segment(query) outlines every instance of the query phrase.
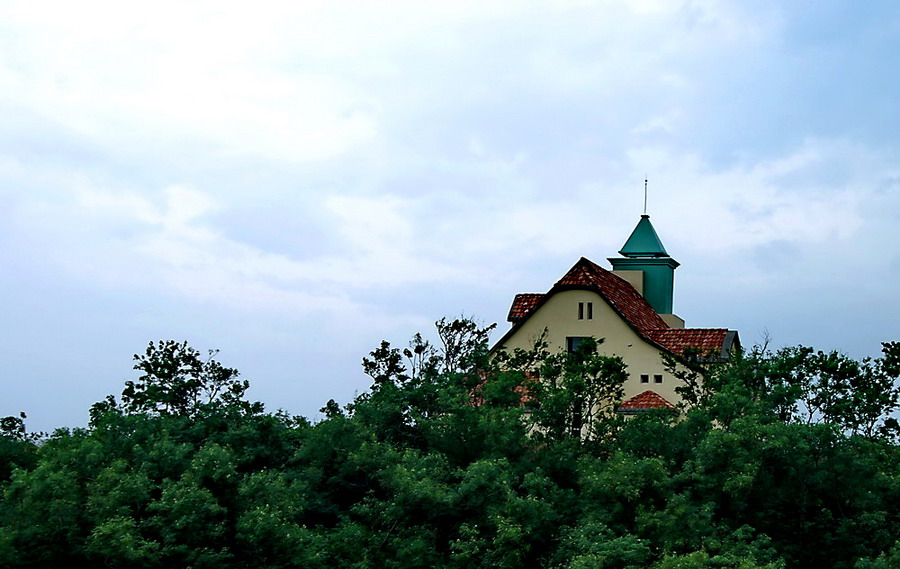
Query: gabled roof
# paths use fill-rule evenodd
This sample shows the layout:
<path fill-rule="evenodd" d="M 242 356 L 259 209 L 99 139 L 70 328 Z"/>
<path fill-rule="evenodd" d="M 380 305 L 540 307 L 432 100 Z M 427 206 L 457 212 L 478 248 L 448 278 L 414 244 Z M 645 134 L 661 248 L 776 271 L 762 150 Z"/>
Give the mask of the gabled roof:
<path fill-rule="evenodd" d="M 509 312 L 507 319 L 510 322 L 517 322 L 526 316 L 538 303 L 544 295 L 543 293 L 520 293 L 515 296 L 514 300 Z"/>
<path fill-rule="evenodd" d="M 622 255 L 626 257 L 667 257 L 669 256 L 649 219 L 649 215 L 643 214 L 641 218 L 630 236 L 619 252 Z"/>
<path fill-rule="evenodd" d="M 678 409 L 674 405 L 652 390 L 647 390 L 625 401 L 617 408 L 616 412 L 622 414 L 635 414 L 649 411 L 653 409 L 674 411 Z"/>
<path fill-rule="evenodd" d="M 599 294 L 637 334 L 653 345 L 676 356 L 683 356 L 686 349 L 695 349 L 706 359 L 726 357 L 733 344 L 737 341 L 735 332 L 724 329 L 674 329 L 669 327 L 644 298 L 629 282 L 583 257 L 545 294 L 525 293 L 516 295 L 507 319 L 514 324 L 494 347 L 500 347 L 525 321 L 532 314 L 556 292 L 574 289 L 587 289 Z"/>
<path fill-rule="evenodd" d="M 548 294 L 555 292 L 559 289 L 576 288 L 588 288 L 597 292 L 633 327 L 640 330 L 663 328 L 669 327 L 630 283 L 597 265 L 583 256 L 554 286 Z"/>

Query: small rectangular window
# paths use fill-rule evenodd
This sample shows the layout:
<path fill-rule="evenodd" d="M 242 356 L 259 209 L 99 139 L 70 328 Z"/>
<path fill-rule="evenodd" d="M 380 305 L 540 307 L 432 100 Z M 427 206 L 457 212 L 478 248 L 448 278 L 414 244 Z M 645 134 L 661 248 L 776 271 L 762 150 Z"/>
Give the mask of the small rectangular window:
<path fill-rule="evenodd" d="M 588 301 L 587 306 L 587 319 L 592 321 L 593 317 L 593 303 Z"/>
<path fill-rule="evenodd" d="M 661 384 L 663 381 L 663 376 L 658 374 L 656 375 L 654 375 L 654 383 L 659 384 Z"/>
<path fill-rule="evenodd" d="M 578 305 L 578 319 L 583 321 L 584 317 L 584 302 L 579 302 Z"/>
<path fill-rule="evenodd" d="M 640 375 L 640 382 L 646 384 L 644 383 L 649 383 L 649 375 L 645 374 L 641 374 L 643 375 Z"/>
<path fill-rule="evenodd" d="M 575 352 L 583 340 L 587 339 L 584 337 L 567 337 L 567 352 L 571 353 Z"/>

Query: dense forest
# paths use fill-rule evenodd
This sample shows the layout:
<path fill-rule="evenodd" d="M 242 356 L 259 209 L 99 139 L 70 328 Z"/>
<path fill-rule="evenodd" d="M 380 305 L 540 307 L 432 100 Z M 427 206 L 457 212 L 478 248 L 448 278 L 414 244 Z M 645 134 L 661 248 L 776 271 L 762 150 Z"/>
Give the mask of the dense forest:
<path fill-rule="evenodd" d="M 532 350 L 488 358 L 488 330 L 468 320 L 439 321 L 435 346 L 418 335 L 402 348 L 384 342 L 362 361 L 373 387 L 344 407 L 329 400 L 319 422 L 264 409 L 244 397 L 248 384 L 232 369 L 180 342 L 157 342 L 135 357 L 135 377 L 117 398 L 111 396 L 91 407 L 89 426 L 39 435 L 27 432 L 23 417 L 4 417 L 0 426 L 0 567 L 127 567 L 540 568 L 659 569 L 716 568 L 755 569 L 797 568 L 878 569 L 900 566 L 900 431 L 895 415 L 900 395 L 900 343 L 884 343 L 882 358 L 859 360 L 802 347 L 774 350 L 759 346 L 702 371 L 697 360 L 681 375 L 683 403 L 679 413 L 649 412 L 626 417 L 614 412 L 627 373 L 621 360 L 598 355 L 595 342 L 584 342 L 574 354 L 549 354 L 540 342 Z"/>

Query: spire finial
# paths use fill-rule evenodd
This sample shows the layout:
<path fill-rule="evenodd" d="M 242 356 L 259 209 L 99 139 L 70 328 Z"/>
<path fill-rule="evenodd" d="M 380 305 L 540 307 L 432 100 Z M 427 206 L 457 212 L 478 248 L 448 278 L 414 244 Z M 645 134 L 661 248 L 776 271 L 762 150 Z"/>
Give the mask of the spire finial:
<path fill-rule="evenodd" d="M 648 181 L 646 173 L 645 175 L 644 196 L 644 203 L 643 214 L 647 216 L 647 193 Z"/>

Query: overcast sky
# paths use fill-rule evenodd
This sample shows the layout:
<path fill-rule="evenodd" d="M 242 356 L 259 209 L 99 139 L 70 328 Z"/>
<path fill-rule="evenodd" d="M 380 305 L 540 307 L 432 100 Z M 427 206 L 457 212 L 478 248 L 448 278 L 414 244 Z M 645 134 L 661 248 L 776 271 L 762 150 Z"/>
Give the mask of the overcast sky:
<path fill-rule="evenodd" d="M 4 0 L 0 10 L 0 416 L 26 411 L 32 431 L 86 425 L 89 407 L 136 377 L 131 356 L 156 339 L 186 340 L 202 351 L 218 347 L 220 361 L 242 371 L 254 400 L 313 418 L 330 397 L 344 404 L 369 386 L 358 362 L 384 338 L 402 346 L 415 331 L 431 333 L 436 318 L 465 314 L 507 330 L 505 317 L 515 292 L 545 292 L 581 255 L 607 266 L 642 214 L 644 176 L 649 176 L 649 214 L 667 250 L 681 265 L 676 274 L 675 311 L 691 326 L 736 328 L 746 346 L 770 337 L 774 346 L 805 344 L 859 356 L 878 355 L 881 341 L 900 340 L 900 63 L 900 5 L 894 2 L 530 1 L 498 0 L 411 1 L 157 2 Z"/>

